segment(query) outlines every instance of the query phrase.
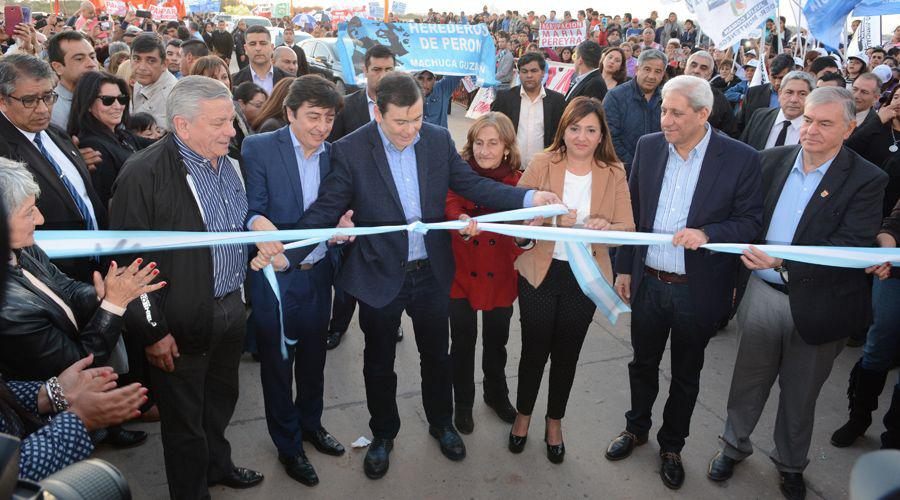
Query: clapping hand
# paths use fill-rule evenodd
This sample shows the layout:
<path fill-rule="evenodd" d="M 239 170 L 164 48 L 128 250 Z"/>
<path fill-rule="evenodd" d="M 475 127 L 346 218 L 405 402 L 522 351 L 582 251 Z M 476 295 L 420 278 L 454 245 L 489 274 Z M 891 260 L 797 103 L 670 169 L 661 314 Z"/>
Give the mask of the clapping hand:
<path fill-rule="evenodd" d="M 124 308 L 133 300 L 143 294 L 153 292 L 167 285 L 166 281 L 151 284 L 159 274 L 155 261 L 150 263 L 142 268 L 140 266 L 143 260 L 139 258 L 126 268 L 119 268 L 115 261 L 111 262 L 109 271 L 105 278 L 101 278 L 99 272 L 94 272 L 93 278 L 96 295 L 99 299 L 106 300 L 112 304 Z"/>

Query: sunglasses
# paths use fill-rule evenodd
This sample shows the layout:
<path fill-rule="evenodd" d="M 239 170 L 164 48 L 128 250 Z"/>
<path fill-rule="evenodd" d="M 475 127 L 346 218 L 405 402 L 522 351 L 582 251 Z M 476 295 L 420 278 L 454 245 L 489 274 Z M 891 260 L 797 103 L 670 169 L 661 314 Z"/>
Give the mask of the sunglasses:
<path fill-rule="evenodd" d="M 129 101 L 129 97 L 124 94 L 116 96 L 98 96 L 97 99 L 99 99 L 104 106 L 111 106 L 114 102 L 118 102 L 121 105 L 127 105 Z"/>

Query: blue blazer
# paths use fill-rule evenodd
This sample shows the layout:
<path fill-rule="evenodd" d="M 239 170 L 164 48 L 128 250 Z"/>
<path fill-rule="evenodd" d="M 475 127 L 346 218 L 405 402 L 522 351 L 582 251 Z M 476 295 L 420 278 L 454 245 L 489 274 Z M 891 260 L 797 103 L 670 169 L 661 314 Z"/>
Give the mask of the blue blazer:
<path fill-rule="evenodd" d="M 751 147 L 714 130 L 711 135 L 687 218 L 687 227 L 701 229 L 707 234 L 711 243 L 744 243 L 756 241 L 762 226 L 763 212 L 763 197 L 761 189 L 761 171 L 759 154 Z M 730 314 L 740 263 L 738 256 L 701 250 L 685 252 L 685 264 L 689 290 L 698 320 L 702 324 L 709 326 L 716 324 Z M 668 148 L 663 132 L 644 136 L 638 141 L 629 181 L 636 231 L 652 232 L 668 157 Z M 631 295 L 635 296 L 643 276 L 647 246 L 624 246 L 619 248 L 616 258 L 616 273 L 631 275 Z"/>
<path fill-rule="evenodd" d="M 291 229 L 304 212 L 304 195 L 302 191 L 299 170 L 288 125 L 277 130 L 247 137 L 242 144 L 242 155 L 246 176 L 245 180 L 248 203 L 247 222 L 254 216 L 264 216 L 280 229 Z M 251 271 L 248 276 L 248 290 L 254 305 L 275 304 L 275 298 L 261 273 Z M 323 180 L 331 170 L 331 145 L 326 142 L 325 149 L 319 158 L 320 175 Z M 287 250 L 286 255 L 293 269 L 310 253 L 311 249 Z M 294 272 L 290 271 L 276 273 L 282 291 L 291 285 Z M 340 261 L 337 250 L 329 249 L 328 256 L 335 265 Z"/>
<path fill-rule="evenodd" d="M 334 227 L 342 215 L 350 208 L 354 211 L 353 220 L 358 227 L 369 226 L 406 224 L 406 219 L 376 123 L 372 121 L 333 144 L 331 172 L 325 179 L 320 190 L 321 195 L 296 224 L 296 228 Z M 419 140 L 415 147 L 423 222 L 445 221 L 445 203 L 449 188 L 476 203 L 498 210 L 521 209 L 527 190 L 504 185 L 476 174 L 459 155 L 448 130 L 423 122 Z M 408 236 L 405 231 L 357 238 L 349 247 L 335 284 L 346 292 L 373 307 L 384 307 L 397 296 L 404 283 L 408 256 Z M 455 270 L 449 232 L 441 230 L 428 232 L 424 239 L 431 270 L 448 297 Z"/>

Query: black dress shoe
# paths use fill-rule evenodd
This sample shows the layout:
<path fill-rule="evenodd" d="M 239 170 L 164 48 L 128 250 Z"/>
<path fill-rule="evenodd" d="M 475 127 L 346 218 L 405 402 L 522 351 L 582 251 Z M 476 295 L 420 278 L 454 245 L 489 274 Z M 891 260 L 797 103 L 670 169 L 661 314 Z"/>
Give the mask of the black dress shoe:
<path fill-rule="evenodd" d="M 326 349 L 331 350 L 339 346 L 341 342 L 343 336 L 346 332 L 338 331 L 329 331 L 326 340 Z"/>
<path fill-rule="evenodd" d="M 386 474 L 389 468 L 389 456 L 393 447 L 393 439 L 379 438 L 375 438 L 369 447 L 364 460 L 364 471 L 367 477 L 371 479 L 380 479 Z"/>
<path fill-rule="evenodd" d="M 676 490 L 680 488 L 683 484 L 685 476 L 681 458 L 679 453 L 671 452 L 664 452 L 660 454 L 661 462 L 660 475 L 665 486 L 671 489 Z"/>
<path fill-rule="evenodd" d="M 457 431 L 451 426 L 441 427 L 429 426 L 429 432 L 431 436 L 438 440 L 442 453 L 451 460 L 455 461 L 459 461 L 464 459 L 466 455 L 466 449 L 463 441 Z"/>
<path fill-rule="evenodd" d="M 623 431 L 621 434 L 611 441 L 605 453 L 605 457 L 611 461 L 618 461 L 629 457 L 633 451 L 634 447 L 642 445 L 647 442 L 647 436 L 638 436 L 628 431 Z"/>
<path fill-rule="evenodd" d="M 109 445 L 118 448 L 125 448 L 134 447 L 142 444 L 147 440 L 148 434 L 143 431 L 133 431 L 127 430 L 120 426 L 113 426 L 106 429 L 107 433 L 100 443 Z"/>
<path fill-rule="evenodd" d="M 396 342 L 402 342 L 404 338 L 404 333 L 402 327 L 403 326 L 399 326 L 397 331 L 396 338 Z"/>
<path fill-rule="evenodd" d="M 545 429 L 545 435 L 544 440 L 546 444 L 547 450 L 547 456 L 549 461 L 555 464 L 560 464 L 564 461 L 565 451 L 565 447 L 563 441 L 558 445 L 552 445 L 547 442 L 547 432 Z"/>
<path fill-rule="evenodd" d="M 289 477 L 307 486 L 314 486 L 319 483 L 319 479 L 313 467 L 303 452 L 299 455 L 294 457 L 288 457 L 279 455 L 279 460 L 283 465 Z"/>
<path fill-rule="evenodd" d="M 516 409 L 511 404 L 507 396 L 500 400 L 494 400 L 486 397 L 484 398 L 486 405 L 493 410 L 502 421 L 510 424 L 514 423 L 517 413 Z"/>
<path fill-rule="evenodd" d="M 474 429 L 474 422 L 471 408 L 463 408 L 455 407 L 455 414 L 454 423 L 459 432 L 466 434 L 471 434 Z"/>
<path fill-rule="evenodd" d="M 780 489 L 785 498 L 792 500 L 804 500 L 806 496 L 806 488 L 802 473 L 781 472 L 781 482 Z"/>
<path fill-rule="evenodd" d="M 303 432 L 302 437 L 303 441 L 311 442 L 319 452 L 333 456 L 342 456 L 345 452 L 345 448 L 323 427 L 314 432 Z"/>
<path fill-rule="evenodd" d="M 718 452 L 709 463 L 707 472 L 707 476 L 711 481 L 719 482 L 724 481 L 732 477 L 734 467 L 738 461 L 726 456 L 723 452 Z"/>
<path fill-rule="evenodd" d="M 241 467 L 235 467 L 230 473 L 220 480 L 217 484 L 236 489 L 243 489 L 252 487 L 263 481 L 264 477 L 261 473 Z"/>

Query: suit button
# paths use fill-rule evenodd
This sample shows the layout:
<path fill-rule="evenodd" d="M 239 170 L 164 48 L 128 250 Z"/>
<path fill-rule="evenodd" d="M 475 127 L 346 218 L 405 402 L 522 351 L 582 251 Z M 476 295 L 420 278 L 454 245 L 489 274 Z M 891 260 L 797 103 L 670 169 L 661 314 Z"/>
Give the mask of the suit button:
<path fill-rule="evenodd" d="M 497 243 L 496 242 L 494 239 L 490 239 L 489 241 L 489 245 L 492 246 L 493 246 Z"/>
<path fill-rule="evenodd" d="M 470 276 L 474 278 L 475 277 L 477 277 L 477 272 L 473 271 L 470 274 Z"/>
<path fill-rule="evenodd" d="M 474 246 L 478 246 L 479 244 L 479 240 L 474 238 L 473 243 Z"/>
<path fill-rule="evenodd" d="M 488 272 L 487 275 L 488 278 L 492 278 L 494 277 L 494 273 L 490 272 Z"/>

